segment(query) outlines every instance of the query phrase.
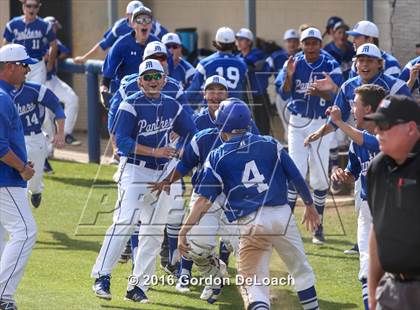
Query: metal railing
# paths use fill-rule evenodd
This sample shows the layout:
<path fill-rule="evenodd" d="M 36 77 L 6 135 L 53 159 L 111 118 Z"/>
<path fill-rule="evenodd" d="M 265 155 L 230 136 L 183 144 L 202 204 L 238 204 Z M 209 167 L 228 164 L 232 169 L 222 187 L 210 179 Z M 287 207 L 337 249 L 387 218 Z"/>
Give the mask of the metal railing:
<path fill-rule="evenodd" d="M 73 59 L 69 58 L 59 64 L 59 71 L 75 74 L 86 74 L 87 94 L 88 131 L 88 154 L 90 163 L 100 163 L 100 157 L 101 153 L 100 146 L 100 121 L 101 109 L 99 103 L 99 99 L 98 78 L 102 71 L 103 60 L 88 60 L 84 65 L 76 64 L 74 63 Z"/>

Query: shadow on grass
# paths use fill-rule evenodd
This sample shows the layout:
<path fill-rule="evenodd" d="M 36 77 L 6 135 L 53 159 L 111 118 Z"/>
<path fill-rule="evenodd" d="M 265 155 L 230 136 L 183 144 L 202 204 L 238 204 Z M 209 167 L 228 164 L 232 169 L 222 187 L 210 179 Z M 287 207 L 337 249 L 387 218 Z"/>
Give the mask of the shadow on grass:
<path fill-rule="evenodd" d="M 37 241 L 37 245 L 36 250 L 67 250 L 88 251 L 99 252 L 101 245 L 99 242 L 81 240 L 79 239 L 72 239 L 65 233 L 54 231 L 47 231 L 47 233 L 50 233 L 55 241 Z"/>
<path fill-rule="evenodd" d="M 112 180 L 101 179 L 97 179 L 93 181 L 92 179 L 78 178 L 63 177 L 51 175 L 47 177 L 49 180 L 57 182 L 74 186 L 83 187 L 87 187 L 89 188 L 93 186 L 111 186 L 116 188 L 117 184 Z"/>

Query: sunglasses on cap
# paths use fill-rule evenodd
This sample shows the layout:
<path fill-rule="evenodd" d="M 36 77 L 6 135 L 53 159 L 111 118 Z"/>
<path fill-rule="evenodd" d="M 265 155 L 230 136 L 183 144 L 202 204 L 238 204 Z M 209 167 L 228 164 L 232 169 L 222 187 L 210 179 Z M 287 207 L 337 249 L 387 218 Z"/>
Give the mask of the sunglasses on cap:
<path fill-rule="evenodd" d="M 157 81 L 161 79 L 162 79 L 162 74 L 160 73 L 147 73 L 143 75 L 142 74 L 142 78 L 146 81 L 156 80 Z"/>
<path fill-rule="evenodd" d="M 403 120 L 397 120 L 393 122 L 385 121 L 379 121 L 375 122 L 377 127 L 380 131 L 387 131 L 391 129 L 393 127 L 397 125 L 407 123 L 407 121 Z"/>
<path fill-rule="evenodd" d="M 147 58 L 150 59 L 154 59 L 160 61 L 166 61 L 167 59 L 167 55 L 165 54 L 153 54 L 155 55 L 151 55 Z"/>
<path fill-rule="evenodd" d="M 135 18 L 134 22 L 141 25 L 144 24 L 150 24 L 152 22 L 152 18 L 148 16 L 142 16 L 144 17 L 139 17 Z"/>
<path fill-rule="evenodd" d="M 39 4 L 25 4 L 25 7 L 29 9 L 34 8 L 35 9 L 39 8 Z"/>
<path fill-rule="evenodd" d="M 169 43 L 171 44 L 166 44 L 167 49 L 177 49 L 181 46 L 180 45 L 173 43 Z"/>

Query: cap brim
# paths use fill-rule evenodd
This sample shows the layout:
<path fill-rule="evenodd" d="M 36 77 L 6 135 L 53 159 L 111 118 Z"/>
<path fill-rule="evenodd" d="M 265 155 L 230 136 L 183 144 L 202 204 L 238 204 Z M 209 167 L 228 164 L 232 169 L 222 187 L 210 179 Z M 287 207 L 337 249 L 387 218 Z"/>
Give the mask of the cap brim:
<path fill-rule="evenodd" d="M 356 37 L 358 36 L 362 36 L 362 34 L 354 31 L 346 31 L 346 34 L 352 36 Z"/>
<path fill-rule="evenodd" d="M 30 65 L 35 64 L 39 62 L 37 59 L 31 58 L 27 58 L 27 59 L 19 61 L 19 62 L 24 63 Z"/>
<path fill-rule="evenodd" d="M 154 68 L 151 69 L 149 69 L 145 70 L 141 73 L 138 75 L 142 76 L 147 73 L 153 71 L 155 71 L 163 74 L 165 72 Z"/>
<path fill-rule="evenodd" d="M 205 84 L 204 90 L 205 90 L 212 85 L 219 85 L 223 86 L 227 91 L 229 89 L 226 87 L 227 86 L 221 83 L 213 82 L 211 83 L 210 83 L 206 85 Z"/>
<path fill-rule="evenodd" d="M 363 119 L 366 121 L 376 121 L 374 122 L 386 121 L 388 120 L 385 114 L 377 112 L 376 113 L 372 113 L 365 116 L 364 117 Z"/>

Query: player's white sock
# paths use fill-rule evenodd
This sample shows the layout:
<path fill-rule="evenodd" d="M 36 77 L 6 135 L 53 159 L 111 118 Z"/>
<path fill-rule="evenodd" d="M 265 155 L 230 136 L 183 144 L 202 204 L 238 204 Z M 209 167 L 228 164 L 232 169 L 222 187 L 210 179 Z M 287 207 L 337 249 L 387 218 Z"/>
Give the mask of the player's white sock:
<path fill-rule="evenodd" d="M 178 242 L 178 236 L 181 226 L 179 225 L 174 225 L 168 224 L 166 225 L 168 242 L 169 252 L 169 264 L 171 264 L 171 265 L 175 264 L 175 260 L 176 260 L 178 255 L 176 255 L 177 248 Z"/>
<path fill-rule="evenodd" d="M 327 197 L 327 190 L 314 190 L 313 196 L 314 204 L 316 208 L 318 213 L 321 217 L 321 224 L 324 211 L 326 199 Z"/>
<path fill-rule="evenodd" d="M 300 302 L 303 307 L 304 310 L 315 310 L 319 309 L 318 301 L 316 291 L 314 286 L 311 286 L 311 287 L 305 290 L 297 292 Z"/>

